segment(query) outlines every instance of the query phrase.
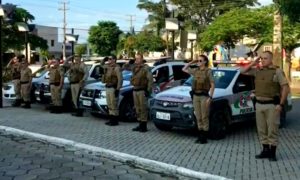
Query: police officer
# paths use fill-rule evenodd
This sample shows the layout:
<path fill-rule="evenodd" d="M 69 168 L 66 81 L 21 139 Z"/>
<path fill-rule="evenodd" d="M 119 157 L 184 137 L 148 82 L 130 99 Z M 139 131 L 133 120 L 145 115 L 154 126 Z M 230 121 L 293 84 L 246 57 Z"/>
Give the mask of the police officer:
<path fill-rule="evenodd" d="M 106 84 L 106 99 L 109 111 L 110 119 L 106 124 L 106 125 L 115 126 L 119 124 L 118 121 L 119 112 L 118 105 L 118 101 L 120 88 L 121 88 L 123 83 L 123 79 L 120 66 L 116 64 L 116 57 L 114 56 L 109 56 L 108 59 L 104 72 L 104 74 L 102 77 L 102 82 Z"/>
<path fill-rule="evenodd" d="M 148 109 L 148 99 L 150 96 L 152 92 L 153 79 L 152 74 L 149 67 L 145 65 L 143 59 L 143 55 L 139 54 L 136 55 L 135 64 L 132 71 L 131 85 L 132 83 L 133 87 L 133 95 L 135 110 L 136 108 L 137 120 L 139 121 L 139 125 L 131 130 L 135 131 L 145 132 L 147 131 Z"/>
<path fill-rule="evenodd" d="M 18 107 L 20 106 L 22 101 L 21 98 L 21 83 L 20 85 L 21 70 L 20 57 L 15 56 L 15 57 L 12 58 L 8 64 L 7 67 L 11 72 L 12 76 L 12 81 L 14 85 L 14 90 L 16 98 L 15 102 L 11 106 Z"/>
<path fill-rule="evenodd" d="M 25 108 L 31 108 L 30 101 L 31 88 L 32 82 L 32 70 L 28 67 L 28 63 L 27 60 L 23 59 L 21 63 L 21 75 L 20 79 L 21 89 L 21 96 L 25 104 L 25 105 L 21 107 Z"/>
<path fill-rule="evenodd" d="M 195 143 L 199 143 L 203 144 L 207 143 L 207 139 L 209 128 L 209 109 L 212 99 L 214 92 L 215 84 L 214 86 L 214 81 L 211 70 L 208 66 L 208 60 L 207 56 L 203 55 L 200 55 L 196 61 L 193 61 L 185 65 L 182 70 L 192 75 L 195 78 L 193 78 L 191 95 L 193 100 L 193 104 L 199 132 L 198 137 L 198 138 Z M 198 67 L 193 69 L 189 68 L 189 66 L 194 63 L 197 63 Z"/>
<path fill-rule="evenodd" d="M 284 107 L 285 102 L 288 94 L 290 90 L 288 82 L 282 70 L 273 65 L 272 61 L 273 55 L 271 51 L 266 51 L 248 66 L 241 70 L 242 73 L 246 73 L 255 76 L 255 85 L 256 107 L 256 121 L 259 138 L 263 148 L 260 154 L 256 155 L 257 159 L 265 158 L 269 158 L 270 161 L 276 161 L 276 148 L 278 144 L 278 135 L 280 120 L 280 114 Z M 261 61 L 261 67 L 255 68 L 250 67 L 255 66 Z"/>
<path fill-rule="evenodd" d="M 49 80 L 51 96 L 52 101 L 53 105 L 51 108 L 51 109 L 50 113 L 61 113 L 62 111 L 62 104 L 61 93 L 64 82 L 64 70 L 59 65 L 60 60 L 58 59 L 53 59 L 48 62 L 49 75 Z"/>
<path fill-rule="evenodd" d="M 72 63 L 68 63 L 66 60 L 64 65 L 70 67 L 69 75 L 69 79 L 71 86 L 71 91 L 73 104 L 75 109 L 75 113 L 72 114 L 72 115 L 80 117 L 84 116 L 83 115 L 83 109 L 80 109 L 78 106 L 78 100 L 80 92 L 88 76 L 88 71 L 86 68 L 85 64 L 82 62 L 81 61 L 81 57 L 77 56 L 74 57 L 74 62 Z"/>

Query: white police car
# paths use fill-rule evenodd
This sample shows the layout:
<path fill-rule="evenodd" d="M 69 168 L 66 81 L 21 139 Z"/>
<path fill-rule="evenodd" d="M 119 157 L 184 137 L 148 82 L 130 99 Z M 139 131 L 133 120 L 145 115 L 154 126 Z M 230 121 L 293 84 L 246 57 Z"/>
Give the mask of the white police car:
<path fill-rule="evenodd" d="M 255 118 L 255 110 L 253 102 L 254 92 L 254 77 L 252 76 L 244 75 L 240 73 L 239 67 L 223 67 L 219 68 L 212 68 L 213 77 L 215 81 L 215 90 L 210 110 L 210 137 L 214 139 L 219 139 L 225 137 L 228 125 L 237 122 L 253 119 Z M 192 101 L 190 96 L 192 77 L 190 77 L 183 85 L 169 89 L 156 95 L 154 99 L 151 103 L 150 116 L 156 127 L 161 130 L 169 130 L 174 127 L 191 128 L 197 128 Z M 291 97 L 289 96 L 286 108 L 283 113 L 285 119 L 286 112 L 290 110 L 292 106 Z"/>

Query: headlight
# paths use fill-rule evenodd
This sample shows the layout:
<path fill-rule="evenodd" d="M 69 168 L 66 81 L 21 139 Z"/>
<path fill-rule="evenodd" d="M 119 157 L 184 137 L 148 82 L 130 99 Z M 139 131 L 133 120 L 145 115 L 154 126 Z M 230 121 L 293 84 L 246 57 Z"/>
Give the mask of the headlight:
<path fill-rule="evenodd" d="M 2 88 L 5 90 L 9 90 L 13 87 L 12 86 L 6 85 Z"/>
<path fill-rule="evenodd" d="M 97 96 L 101 99 L 107 98 L 106 97 L 106 92 L 107 91 L 103 90 L 99 92 L 99 96 Z"/>
<path fill-rule="evenodd" d="M 193 104 L 191 103 L 184 103 L 183 106 L 184 109 L 192 109 L 193 108 Z"/>

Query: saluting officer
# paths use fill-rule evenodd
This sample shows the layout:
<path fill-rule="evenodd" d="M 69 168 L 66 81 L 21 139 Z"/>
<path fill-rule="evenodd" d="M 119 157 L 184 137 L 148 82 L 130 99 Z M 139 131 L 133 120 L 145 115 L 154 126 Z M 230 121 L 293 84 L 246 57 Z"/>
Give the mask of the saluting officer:
<path fill-rule="evenodd" d="M 66 63 L 63 65 L 71 67 L 70 68 L 69 75 L 69 79 L 71 86 L 71 91 L 73 104 L 75 109 L 75 113 L 71 114 L 75 116 L 82 117 L 83 115 L 83 109 L 80 109 L 78 105 L 78 100 L 80 92 L 83 87 L 84 83 L 86 80 L 88 76 L 88 71 L 86 68 L 85 64 L 82 62 L 81 61 L 81 57 L 77 56 L 74 57 L 74 61 L 73 63 L 69 63 L 67 60 Z"/>
<path fill-rule="evenodd" d="M 135 110 L 136 108 L 137 120 L 139 121 L 139 125 L 131 130 L 135 131 L 145 132 L 147 131 L 148 111 L 148 99 L 150 96 L 152 92 L 153 79 L 152 74 L 149 67 L 145 65 L 143 59 L 143 55 L 139 54 L 137 54 L 135 58 L 135 64 L 133 68 L 132 73 L 131 83 L 133 86 L 133 95 Z"/>
<path fill-rule="evenodd" d="M 52 101 L 53 105 L 51 109 L 50 113 L 61 113 L 62 111 L 62 102 L 61 93 L 64 82 L 64 71 L 59 65 L 60 60 L 58 59 L 53 59 L 48 62 L 49 75 L 49 80 L 51 96 Z"/>
<path fill-rule="evenodd" d="M 266 51 L 248 66 L 241 70 L 241 73 L 245 73 L 255 76 L 255 85 L 256 107 L 256 119 L 257 129 L 260 141 L 262 144 L 263 148 L 260 154 L 256 155 L 257 159 L 265 158 L 269 158 L 270 161 L 277 161 L 276 156 L 276 150 L 278 143 L 278 135 L 280 120 L 280 114 L 284 107 L 285 102 L 288 94 L 290 90 L 288 82 L 282 70 L 273 65 L 273 55 L 271 51 Z M 261 60 L 262 67 L 256 68 L 251 68 L 252 66 L 256 66 Z"/>
<path fill-rule="evenodd" d="M 31 90 L 32 80 L 32 70 L 28 67 L 28 63 L 27 60 L 23 59 L 21 63 L 21 75 L 20 79 L 21 89 L 21 96 L 25 104 L 25 105 L 21 107 L 25 108 L 31 108 L 30 101 Z"/>
<path fill-rule="evenodd" d="M 8 64 L 7 67 L 11 72 L 12 74 L 12 81 L 14 85 L 14 90 L 16 98 L 15 102 L 11 105 L 14 107 L 18 107 L 20 106 L 22 101 L 21 98 L 21 87 L 20 83 L 21 71 L 20 57 L 15 56 L 15 57 L 12 58 Z"/>
<path fill-rule="evenodd" d="M 182 71 L 186 72 L 192 75 L 195 78 L 193 78 L 191 95 L 193 100 L 193 104 L 199 132 L 197 141 L 195 142 L 203 144 L 207 143 L 207 139 L 209 128 L 209 109 L 212 99 L 214 92 L 215 85 L 211 70 L 208 66 L 208 60 L 207 56 L 203 55 L 200 55 L 196 61 L 193 61 L 187 64 L 183 67 Z M 198 67 L 194 69 L 189 68 L 190 65 L 197 62 Z"/>
<path fill-rule="evenodd" d="M 116 57 L 114 56 L 110 56 L 109 55 L 107 64 L 105 66 L 104 70 L 104 74 L 102 77 L 102 82 L 106 84 L 106 99 L 109 112 L 109 121 L 105 123 L 106 125 L 115 126 L 119 124 L 118 121 L 119 114 L 118 103 L 119 95 L 120 87 L 121 89 L 123 83 L 123 79 L 121 70 L 120 66 L 116 63 Z"/>

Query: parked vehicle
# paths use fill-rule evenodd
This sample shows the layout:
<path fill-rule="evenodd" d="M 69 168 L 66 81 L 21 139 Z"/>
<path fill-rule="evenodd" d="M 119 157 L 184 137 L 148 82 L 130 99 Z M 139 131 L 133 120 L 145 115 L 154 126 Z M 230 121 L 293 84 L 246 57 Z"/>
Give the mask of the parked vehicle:
<path fill-rule="evenodd" d="M 162 64 L 152 67 L 151 71 L 153 75 L 154 81 L 153 91 L 152 96 L 162 91 L 175 86 L 179 85 L 187 79 L 190 75 L 182 71 L 182 67 L 186 64 L 182 62 L 170 62 Z M 93 113 L 103 114 L 107 114 L 108 112 L 106 100 L 106 93 L 105 86 L 102 82 L 98 82 L 85 86 L 80 96 L 79 101 L 81 107 Z M 124 77 L 123 87 L 120 89 L 119 104 L 120 115 L 123 120 L 132 121 L 136 119 L 135 110 L 133 104 L 133 88 L 130 83 L 130 79 L 126 80 Z"/>
<path fill-rule="evenodd" d="M 254 77 L 252 76 L 244 75 L 240 73 L 239 67 L 224 67 L 220 68 L 213 68 L 212 71 L 215 82 L 215 90 L 212 103 L 210 109 L 210 113 L 209 117 L 210 121 L 210 138 L 219 139 L 225 137 L 228 126 L 237 122 L 250 120 L 255 118 L 255 109 L 253 101 L 254 93 Z M 156 95 L 153 101 L 151 101 L 150 118 L 158 129 L 163 130 L 169 130 L 176 127 L 195 129 L 197 127 L 192 100 L 190 96 L 192 77 L 191 77 L 181 86 L 175 87 L 160 93 Z M 283 122 L 286 116 L 286 112 L 290 111 L 292 107 L 291 96 L 289 96 L 284 110 L 282 114 L 282 120 Z"/>

